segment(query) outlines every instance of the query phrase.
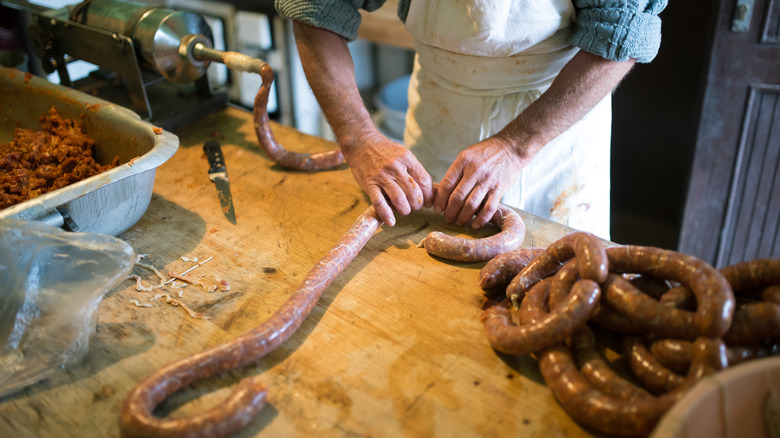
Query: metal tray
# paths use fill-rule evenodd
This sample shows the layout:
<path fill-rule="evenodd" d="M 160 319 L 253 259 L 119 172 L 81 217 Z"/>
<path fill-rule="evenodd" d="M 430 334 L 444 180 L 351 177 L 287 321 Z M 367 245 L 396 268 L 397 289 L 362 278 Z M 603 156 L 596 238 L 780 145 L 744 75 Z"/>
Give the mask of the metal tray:
<path fill-rule="evenodd" d="M 178 137 L 168 131 L 155 132 L 155 127 L 128 109 L 73 89 L 54 84 L 33 75 L 28 75 L 16 69 L 0 68 L 0 143 L 11 141 L 15 127 L 41 129 L 38 119 L 54 105 L 63 117 L 80 120 L 88 135 L 95 140 L 95 158 L 102 163 L 110 162 L 115 156 L 119 156 L 119 166 L 89 178 L 5 209 L 0 210 L 0 218 L 15 218 L 41 221 L 73 231 L 117 235 L 135 224 L 145 213 L 151 199 L 156 169 L 177 151 L 179 143 Z"/>

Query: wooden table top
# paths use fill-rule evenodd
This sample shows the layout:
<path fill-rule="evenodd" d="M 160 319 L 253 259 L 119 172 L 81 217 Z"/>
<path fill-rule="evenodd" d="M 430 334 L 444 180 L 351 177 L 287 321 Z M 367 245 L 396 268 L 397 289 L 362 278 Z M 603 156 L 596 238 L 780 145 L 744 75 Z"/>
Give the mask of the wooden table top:
<path fill-rule="evenodd" d="M 399 219 L 396 227 L 383 226 L 323 295 L 318 305 L 291 339 L 257 363 L 193 385 L 166 400 L 156 413 L 174 418 L 190 415 L 221 403 L 239 379 L 260 374 L 270 390 L 266 406 L 239 436 L 365 436 L 384 437 L 533 436 L 555 437 L 590 436 L 561 409 L 543 382 L 535 358 L 503 356 L 489 347 L 479 317 L 488 299 L 478 285 L 478 272 L 485 264 L 451 263 L 434 258 L 417 245 L 431 230 L 463 234 L 467 230 L 448 225 L 429 208 Z M 192 319 L 182 309 L 154 300 L 150 309 L 131 306 L 133 298 L 147 303 L 155 292 L 137 292 L 133 281 L 125 281 L 105 295 L 87 357 L 77 364 L 23 390 L 0 399 L 0 436 L 79 437 L 119 437 L 118 414 L 123 398 L 134 385 L 161 366 L 247 332 L 272 315 L 370 203 L 346 167 L 318 173 L 288 171 L 271 162 L 256 143 L 249 111 L 228 107 L 176 132 L 182 142 L 175 156 L 157 170 L 153 198 L 144 217 L 120 237 L 162 272 L 181 272 L 193 265 L 180 257 L 214 258 L 192 273 L 216 275 L 231 282 L 230 291 L 209 293 L 196 286 L 185 287 L 180 301 L 210 319 Z M 215 187 L 209 180 L 202 144 L 217 138 L 223 146 L 238 222 L 231 225 L 221 213 Z M 524 246 L 546 246 L 572 230 L 558 224 L 521 212 L 528 230 Z M 274 123 L 276 138 L 290 150 L 314 152 L 332 148 L 336 145 Z M 137 267 L 133 271 L 154 283 L 154 274 Z M 488 230 L 470 236 L 484 237 Z"/>

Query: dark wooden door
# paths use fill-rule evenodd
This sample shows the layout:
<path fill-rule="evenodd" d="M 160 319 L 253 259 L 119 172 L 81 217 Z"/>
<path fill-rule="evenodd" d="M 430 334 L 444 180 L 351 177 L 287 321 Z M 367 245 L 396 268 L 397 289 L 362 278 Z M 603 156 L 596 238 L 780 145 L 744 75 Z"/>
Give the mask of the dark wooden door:
<path fill-rule="evenodd" d="M 696 256 L 718 267 L 755 258 L 780 257 L 780 0 L 721 0 L 713 28 L 711 54 L 705 75 L 702 105 L 679 242 L 679 250 Z"/>

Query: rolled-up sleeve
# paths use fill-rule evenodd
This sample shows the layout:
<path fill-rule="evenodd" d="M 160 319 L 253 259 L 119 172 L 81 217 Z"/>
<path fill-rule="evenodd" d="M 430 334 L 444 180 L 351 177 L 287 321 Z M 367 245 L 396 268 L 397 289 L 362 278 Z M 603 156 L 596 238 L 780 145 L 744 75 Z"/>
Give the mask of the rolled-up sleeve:
<path fill-rule="evenodd" d="M 572 34 L 572 44 L 586 51 L 614 61 L 625 61 L 634 57 L 638 62 L 645 63 L 652 61 L 658 53 L 661 40 L 661 21 L 659 14 L 666 6 L 668 0 L 574 0 L 577 16 L 574 30 Z"/>
<path fill-rule="evenodd" d="M 298 21 L 316 27 L 325 29 L 340 35 L 351 41 L 357 38 L 358 30 L 361 20 L 359 9 L 370 11 L 378 9 L 386 0 L 274 0 L 275 9 L 281 17 Z"/>

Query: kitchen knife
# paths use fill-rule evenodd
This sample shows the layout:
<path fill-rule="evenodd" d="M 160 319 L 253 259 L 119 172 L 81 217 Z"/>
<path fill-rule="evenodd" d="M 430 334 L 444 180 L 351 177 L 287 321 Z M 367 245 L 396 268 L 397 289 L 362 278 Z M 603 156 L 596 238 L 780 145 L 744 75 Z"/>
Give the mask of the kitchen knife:
<path fill-rule="evenodd" d="M 220 144 L 215 141 L 208 141 L 204 144 L 203 149 L 208 159 L 209 167 L 208 174 L 211 181 L 215 183 L 222 211 L 227 219 L 233 224 L 236 225 L 236 218 L 230 190 L 230 185 Z"/>

